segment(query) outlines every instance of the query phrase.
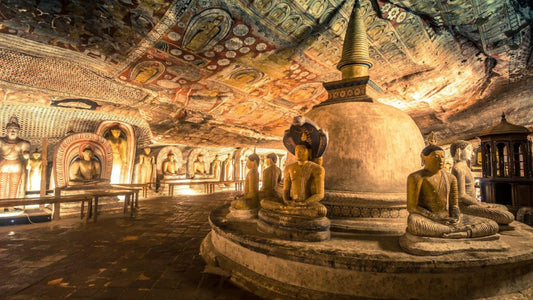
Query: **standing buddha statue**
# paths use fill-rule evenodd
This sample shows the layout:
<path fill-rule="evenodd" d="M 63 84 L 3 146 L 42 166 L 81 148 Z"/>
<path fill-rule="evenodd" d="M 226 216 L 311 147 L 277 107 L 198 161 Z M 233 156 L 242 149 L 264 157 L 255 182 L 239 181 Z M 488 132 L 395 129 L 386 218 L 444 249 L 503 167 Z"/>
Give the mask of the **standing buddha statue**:
<path fill-rule="evenodd" d="M 12 116 L 6 126 L 6 136 L 0 138 L 0 192 L 0 199 L 23 197 L 24 193 L 22 186 L 22 180 L 24 172 L 25 161 L 29 158 L 30 143 L 18 137 L 21 129 L 16 116 Z"/>

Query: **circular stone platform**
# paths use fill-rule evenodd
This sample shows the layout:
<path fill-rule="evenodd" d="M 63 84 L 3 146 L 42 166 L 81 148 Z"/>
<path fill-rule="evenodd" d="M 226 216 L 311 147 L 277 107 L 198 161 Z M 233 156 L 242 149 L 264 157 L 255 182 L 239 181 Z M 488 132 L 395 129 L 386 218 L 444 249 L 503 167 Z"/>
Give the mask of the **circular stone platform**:
<path fill-rule="evenodd" d="M 387 236 L 352 234 L 331 232 L 331 240 L 320 242 L 298 242 L 276 239 L 257 231 L 256 220 L 237 221 L 225 219 L 229 209 L 227 204 L 212 211 L 210 217 L 211 231 L 203 241 L 200 252 L 208 264 L 231 274 L 231 281 L 243 288 L 268 299 L 453 299 L 467 299 L 493 297 L 500 300 L 502 296 L 522 292 L 533 293 L 533 228 L 515 221 L 500 233 L 500 239 L 510 246 L 510 250 L 501 252 L 470 252 L 429 256 L 416 256 L 405 253 L 399 246 L 399 236 Z"/>

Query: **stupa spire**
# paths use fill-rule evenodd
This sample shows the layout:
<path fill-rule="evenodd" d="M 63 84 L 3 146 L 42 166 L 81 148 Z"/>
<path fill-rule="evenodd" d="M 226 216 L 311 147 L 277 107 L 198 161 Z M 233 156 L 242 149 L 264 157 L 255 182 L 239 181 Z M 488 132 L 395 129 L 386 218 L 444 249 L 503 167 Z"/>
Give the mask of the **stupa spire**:
<path fill-rule="evenodd" d="M 343 47 L 341 59 L 337 65 L 337 69 L 341 70 L 343 79 L 354 78 L 368 76 L 368 71 L 372 64 L 369 55 L 369 49 L 364 20 L 363 12 L 360 4 L 360 0 L 356 0 L 354 4 L 346 32 Z"/>

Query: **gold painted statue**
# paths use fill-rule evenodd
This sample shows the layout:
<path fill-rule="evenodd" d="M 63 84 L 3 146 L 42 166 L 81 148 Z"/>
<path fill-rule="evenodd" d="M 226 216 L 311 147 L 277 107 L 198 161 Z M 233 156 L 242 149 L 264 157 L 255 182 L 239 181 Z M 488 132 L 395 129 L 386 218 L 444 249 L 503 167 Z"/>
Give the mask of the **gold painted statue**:
<path fill-rule="evenodd" d="M 236 198 L 231 204 L 231 208 L 237 210 L 245 210 L 256 209 L 259 205 L 259 174 L 258 170 L 259 158 L 257 154 L 253 153 L 254 154 L 249 155 L 247 160 L 246 167 L 249 170 L 245 178 L 244 189 L 244 194 Z"/>
<path fill-rule="evenodd" d="M 122 130 L 118 127 L 113 127 L 109 129 L 110 134 L 107 140 L 111 146 L 112 151 L 113 155 L 113 161 L 111 177 L 111 183 L 121 183 L 124 174 L 126 169 L 127 149 L 127 141 L 121 136 Z"/>
<path fill-rule="evenodd" d="M 145 147 L 143 151 L 145 152 L 139 155 L 139 161 L 135 167 L 136 180 L 134 181 L 137 183 L 153 183 L 155 180 L 155 159 L 153 155 L 151 155 L 151 148 Z"/>
<path fill-rule="evenodd" d="M 214 159 L 211 163 L 210 168 L 210 172 L 214 177 L 215 179 L 220 180 L 221 178 L 221 170 L 222 162 L 219 158 L 219 156 L 220 155 L 216 154 Z"/>
<path fill-rule="evenodd" d="M 27 191 L 39 191 L 41 186 L 42 163 L 41 154 L 37 150 L 32 153 L 31 158 L 27 162 L 26 168 L 28 172 Z"/>
<path fill-rule="evenodd" d="M 277 155 L 274 153 L 269 153 L 266 158 L 266 162 L 267 168 L 264 169 L 262 173 L 263 186 L 262 187 L 262 199 L 277 199 L 279 198 L 278 194 L 276 190 L 281 184 L 281 169 L 276 165 L 277 159 Z"/>
<path fill-rule="evenodd" d="M 204 159 L 204 155 L 200 153 L 197 157 L 195 161 L 193 163 L 193 178 L 198 176 L 202 177 L 206 175 L 207 174 Z"/>
<path fill-rule="evenodd" d="M 281 198 L 275 197 L 266 198 L 261 201 L 261 208 L 258 213 L 257 229 L 260 231 L 282 239 L 304 241 L 323 241 L 330 239 L 330 221 L 327 217 L 327 208 L 319 202 L 324 198 L 325 192 L 324 182 L 325 178 L 325 169 L 319 164 L 313 161 L 320 162 L 328 143 L 328 135 L 311 121 L 301 117 L 297 117 L 289 129 L 285 131 L 283 142 L 288 151 L 296 157 L 297 161 L 285 167 L 283 173 L 283 190 Z"/>
<path fill-rule="evenodd" d="M 458 203 L 457 181 L 454 175 L 448 174 L 443 170 L 445 159 L 443 149 L 435 145 L 428 145 L 422 152 L 422 157 L 424 164 L 424 168 L 409 175 L 407 181 L 407 209 L 409 213 L 407 231 L 412 234 L 418 236 L 448 238 L 457 238 L 480 237 L 496 234 L 499 228 L 496 222 L 488 219 L 460 214 Z"/>
<path fill-rule="evenodd" d="M 450 146 L 450 152 L 454 159 L 454 164 L 451 172 L 457 179 L 458 189 L 459 207 L 462 213 L 475 216 L 487 218 L 495 221 L 499 224 L 509 224 L 514 220 L 514 216 L 504 205 L 483 203 L 476 199 L 476 194 L 474 185 L 475 183 L 471 170 L 467 163 L 470 159 L 473 151 L 472 146 L 469 142 L 463 141 L 457 141 Z"/>
<path fill-rule="evenodd" d="M 170 151 L 167 155 L 167 159 L 162 163 L 162 171 L 165 176 L 174 176 L 178 175 L 179 168 L 179 164 L 176 160 L 175 154 L 171 152 Z"/>
<path fill-rule="evenodd" d="M 16 116 L 12 116 L 6 126 L 6 136 L 0 138 L 0 149 L 1 153 L 0 166 L 0 199 L 24 197 L 23 178 L 25 162 L 29 157 L 30 144 L 29 142 L 18 137 L 20 130 L 20 126 Z"/>
<path fill-rule="evenodd" d="M 81 146 L 83 147 L 79 157 L 70 165 L 69 170 L 69 184 L 73 185 L 80 184 L 85 184 L 89 183 L 100 182 L 101 170 L 100 162 L 94 157 L 94 153 L 93 149 L 89 146 Z"/>
<path fill-rule="evenodd" d="M 284 172 L 284 181 L 283 188 L 282 203 L 277 202 L 266 199 L 260 202 L 263 209 L 276 211 L 285 214 L 291 215 L 314 216 L 325 216 L 327 212 L 326 207 L 318 201 L 324 199 L 324 187 L 325 171 L 323 167 L 309 160 L 310 147 L 301 143 L 295 147 L 296 162 L 285 167 Z"/>

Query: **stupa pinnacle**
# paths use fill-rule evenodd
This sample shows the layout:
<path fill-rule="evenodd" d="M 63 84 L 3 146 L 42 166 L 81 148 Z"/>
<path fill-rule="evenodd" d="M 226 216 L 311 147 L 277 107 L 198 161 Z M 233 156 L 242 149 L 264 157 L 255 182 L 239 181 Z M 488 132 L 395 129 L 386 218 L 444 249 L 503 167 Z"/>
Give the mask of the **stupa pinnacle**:
<path fill-rule="evenodd" d="M 368 69 L 373 66 L 369 56 L 369 50 L 363 14 L 359 0 L 356 0 L 354 4 L 346 32 L 343 47 L 341 59 L 337 65 L 337 69 L 341 71 L 343 79 L 354 78 L 368 76 Z"/>
<path fill-rule="evenodd" d="M 369 79 L 369 69 L 372 65 L 369 54 L 369 49 L 363 11 L 360 0 L 356 0 L 354 4 L 346 32 L 343 47 L 342 56 L 336 68 L 342 72 L 342 79 L 337 81 L 327 82 L 323 84 L 328 93 L 328 100 L 314 107 L 346 102 L 372 102 L 377 95 L 381 91 L 377 85 Z"/>

